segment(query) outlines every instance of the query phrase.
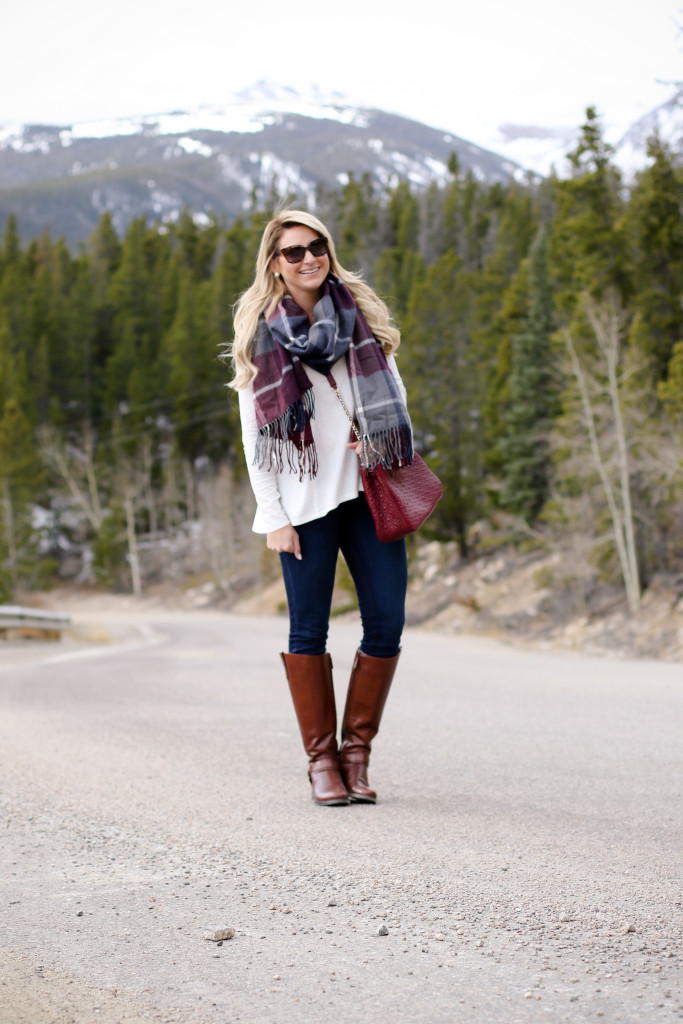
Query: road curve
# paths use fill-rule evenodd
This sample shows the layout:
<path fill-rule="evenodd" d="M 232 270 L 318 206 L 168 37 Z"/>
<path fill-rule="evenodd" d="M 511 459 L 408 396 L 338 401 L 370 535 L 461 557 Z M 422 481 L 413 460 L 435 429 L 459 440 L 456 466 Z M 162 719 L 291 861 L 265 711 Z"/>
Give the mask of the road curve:
<path fill-rule="evenodd" d="M 413 1024 L 561 1021 L 667 1022 L 683 1020 L 682 947 L 683 672 L 680 665 L 621 661 L 515 650 L 487 641 L 410 630 L 373 754 L 370 778 L 381 794 L 377 807 L 319 808 L 310 801 L 304 756 L 277 653 L 285 639 L 285 620 L 158 612 L 149 617 L 139 638 L 86 656 L 48 656 L 43 648 L 16 656 L 0 645 L 0 766 L 2 784 L 0 1024 L 134 1023 L 140 1021 L 224 1024 L 349 1024 L 386 1019 Z M 330 641 L 340 702 L 357 640 L 356 626 L 336 623 Z M 203 938 L 204 928 L 233 926 L 236 936 L 220 945 Z"/>

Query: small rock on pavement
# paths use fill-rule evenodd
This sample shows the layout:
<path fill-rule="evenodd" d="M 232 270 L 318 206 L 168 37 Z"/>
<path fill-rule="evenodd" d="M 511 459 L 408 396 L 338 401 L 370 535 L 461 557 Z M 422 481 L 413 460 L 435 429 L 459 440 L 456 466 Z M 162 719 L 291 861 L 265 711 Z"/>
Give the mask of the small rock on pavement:
<path fill-rule="evenodd" d="M 211 927 L 203 931 L 204 940 L 218 942 L 232 938 L 235 933 L 235 929 L 230 927 Z"/>
<path fill-rule="evenodd" d="M 624 926 L 624 932 L 627 933 L 633 933 L 637 930 L 636 929 L 635 925 L 632 923 L 626 923 Z"/>
<path fill-rule="evenodd" d="M 380 936 L 386 936 L 389 934 L 387 926 L 383 924 L 378 928 L 377 935 Z"/>

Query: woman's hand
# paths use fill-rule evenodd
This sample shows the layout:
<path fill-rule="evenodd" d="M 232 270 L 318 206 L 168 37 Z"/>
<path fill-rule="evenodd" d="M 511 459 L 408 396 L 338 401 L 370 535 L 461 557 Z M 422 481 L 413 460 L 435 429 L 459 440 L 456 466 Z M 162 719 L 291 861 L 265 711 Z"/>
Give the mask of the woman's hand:
<path fill-rule="evenodd" d="M 292 553 L 298 560 L 302 559 L 299 536 L 297 532 L 291 524 L 287 525 L 273 532 L 267 533 L 267 548 L 278 553 Z"/>
<path fill-rule="evenodd" d="M 362 452 L 362 441 L 355 441 L 347 444 L 347 448 L 354 450 L 359 457 L 361 456 Z"/>

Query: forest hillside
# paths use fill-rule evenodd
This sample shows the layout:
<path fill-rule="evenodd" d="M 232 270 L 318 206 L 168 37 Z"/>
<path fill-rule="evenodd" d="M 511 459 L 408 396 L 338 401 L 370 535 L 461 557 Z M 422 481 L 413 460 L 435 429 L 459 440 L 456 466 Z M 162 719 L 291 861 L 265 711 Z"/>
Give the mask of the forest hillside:
<path fill-rule="evenodd" d="M 649 141 L 648 166 L 625 188 L 594 111 L 589 110 L 566 178 L 526 183 L 482 183 L 451 156 L 447 180 L 417 195 L 405 182 L 388 189 L 380 202 L 368 177 L 353 178 L 321 198 L 315 210 L 332 228 L 343 265 L 361 270 L 394 310 L 403 333 L 398 363 L 406 383 L 417 446 L 444 482 L 444 498 L 411 551 L 418 567 L 420 545 L 437 543 L 459 567 L 500 550 L 556 557 L 545 569 L 544 586 L 569 608 L 585 610 L 602 587 L 617 595 L 630 616 L 638 616 L 649 591 L 666 581 L 676 601 L 683 595 L 683 177 L 676 158 L 656 136 Z M 258 585 L 270 571 L 250 530 L 252 509 L 228 364 L 218 357 L 231 341 L 231 306 L 252 278 L 256 247 L 270 208 L 257 204 L 228 226 L 213 220 L 198 226 L 189 213 L 167 226 L 135 218 L 121 237 L 105 213 L 88 241 L 75 251 L 46 232 L 23 245 L 15 218 L 8 218 L 0 249 L 0 600 L 30 599 L 31 592 L 58 582 L 75 581 L 136 592 L 171 579 L 210 583 L 229 603 Z"/>

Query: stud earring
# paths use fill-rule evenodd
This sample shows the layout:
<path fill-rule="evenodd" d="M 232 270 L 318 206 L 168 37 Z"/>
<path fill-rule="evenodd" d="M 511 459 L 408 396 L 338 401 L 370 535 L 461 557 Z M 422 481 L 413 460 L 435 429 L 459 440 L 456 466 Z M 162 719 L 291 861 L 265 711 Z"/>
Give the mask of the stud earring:
<path fill-rule="evenodd" d="M 280 277 L 280 276 L 279 272 L 274 272 L 274 277 L 279 279 Z"/>

